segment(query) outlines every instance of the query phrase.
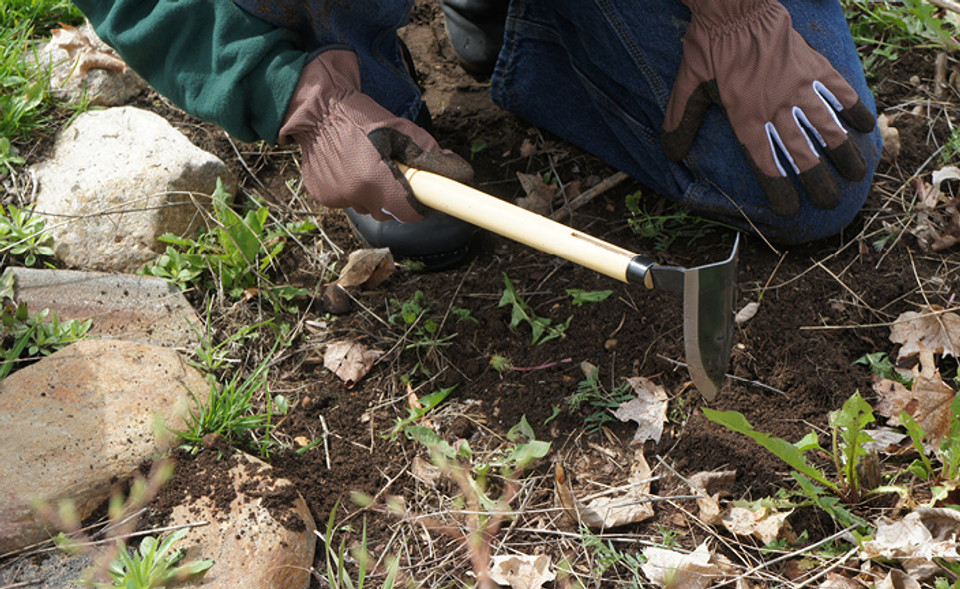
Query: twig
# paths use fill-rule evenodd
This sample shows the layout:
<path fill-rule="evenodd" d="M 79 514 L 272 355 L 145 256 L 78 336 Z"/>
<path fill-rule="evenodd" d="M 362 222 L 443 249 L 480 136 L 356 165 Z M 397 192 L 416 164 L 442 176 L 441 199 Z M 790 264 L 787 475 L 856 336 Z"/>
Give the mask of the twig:
<path fill-rule="evenodd" d="M 796 585 L 794 589 L 801 589 L 816 580 L 831 572 L 837 568 L 858 551 L 858 547 L 855 546 L 849 551 L 837 560 L 834 564 L 808 579 L 800 584 Z"/>
<path fill-rule="evenodd" d="M 575 210 L 586 204 L 601 194 L 612 188 L 628 178 L 629 176 L 623 172 L 617 172 L 603 180 L 595 186 L 585 191 L 551 214 L 550 219 L 558 221 L 572 215 Z"/>
<path fill-rule="evenodd" d="M 714 589 L 734 583 L 753 574 L 762 569 L 767 568 L 774 564 L 787 560 L 811 551 L 816 548 L 832 541 L 846 534 L 856 526 L 850 526 L 809 546 L 782 555 L 769 561 L 765 561 L 735 578 L 724 581 L 714 586 Z M 807 580 L 804 584 L 808 583 L 821 575 Z M 841 561 L 845 560 L 849 556 L 845 556 Z M 836 566 L 825 571 L 833 570 Z M 802 585 L 793 588 L 799 589 Z"/>
<path fill-rule="evenodd" d="M 956 2 L 953 0 L 930 0 L 930 3 L 943 9 L 954 12 L 960 13 L 960 3 Z"/>
<path fill-rule="evenodd" d="M 329 447 L 328 440 L 330 433 L 326 423 L 325 419 L 322 414 L 318 416 L 323 430 L 323 437 L 322 435 L 324 449 L 325 453 L 325 462 L 327 470 L 331 470 L 331 463 L 329 451 Z"/>
<path fill-rule="evenodd" d="M 784 391 L 758 381 L 744 378 L 727 372 L 723 377 L 759 387 L 784 396 L 790 396 Z M 659 358 L 670 363 L 684 368 L 688 368 L 688 364 L 683 362 L 677 361 L 662 355 L 658 355 Z"/>
<path fill-rule="evenodd" d="M 0 589 L 12 589 L 34 585 L 38 585 L 44 582 L 42 579 L 34 579 L 36 580 L 25 581 L 7 585 L 0 587 Z"/>
<path fill-rule="evenodd" d="M 861 304 L 875 316 L 879 319 L 883 319 L 880 313 L 863 300 L 863 298 L 852 289 L 836 274 L 825 265 L 818 261 L 815 264 L 826 272 L 835 280 Z"/>
<path fill-rule="evenodd" d="M 559 364 L 572 362 L 572 357 L 568 357 L 560 360 L 554 361 L 549 362 L 535 366 L 521 367 L 510 367 L 510 370 L 523 372 L 530 371 L 534 371 L 541 370 L 557 366 Z"/>

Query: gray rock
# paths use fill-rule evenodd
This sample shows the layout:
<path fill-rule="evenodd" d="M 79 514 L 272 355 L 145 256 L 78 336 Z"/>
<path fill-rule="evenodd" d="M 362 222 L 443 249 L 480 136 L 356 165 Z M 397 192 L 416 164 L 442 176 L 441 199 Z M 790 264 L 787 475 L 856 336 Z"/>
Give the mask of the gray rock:
<path fill-rule="evenodd" d="M 106 339 L 122 339 L 165 347 L 192 349 L 200 342 L 194 329 L 202 330 L 202 321 L 177 287 L 163 279 L 157 277 L 107 273 L 10 267 L 2 275 L 14 274 L 14 295 L 17 303 L 26 303 L 29 310 L 35 313 L 45 308 L 57 314 L 59 320 L 93 320 L 88 336 Z"/>
<path fill-rule="evenodd" d="M 53 238 L 55 255 L 74 268 L 133 273 L 166 248 L 157 238 L 167 232 L 189 237 L 200 226 L 218 178 L 222 178 L 229 193 L 234 193 L 234 180 L 223 161 L 198 148 L 160 116 L 134 107 L 121 107 L 81 114 L 75 122 L 60 133 L 51 159 L 34 168 L 40 185 L 35 210 L 43 215 Z"/>
<path fill-rule="evenodd" d="M 16 372 L 0 382 L 0 554 L 42 541 L 58 533 L 36 517 L 32 504 L 36 499 L 54 507 L 62 500 L 71 500 L 80 519 L 86 518 L 109 497 L 112 484 L 129 478 L 145 460 L 162 450 L 154 422 L 159 419 L 172 428 L 183 428 L 182 417 L 188 405 L 189 390 L 205 401 L 210 384 L 174 350 L 119 340 L 83 340 Z"/>
<path fill-rule="evenodd" d="M 64 27 L 55 31 L 49 42 L 40 49 L 37 55 L 38 65 L 49 70 L 49 92 L 68 103 L 79 103 L 83 97 L 93 106 L 117 106 L 125 104 L 147 87 L 146 82 L 132 70 L 127 67 L 115 52 L 98 37 L 90 24 L 86 23 L 80 28 Z"/>
<path fill-rule="evenodd" d="M 80 586 L 73 582 L 84 577 L 85 572 L 93 565 L 93 560 L 85 554 L 69 554 L 59 551 L 49 551 L 39 555 L 20 557 L 4 564 L 0 569 L 0 587 L 28 587 L 32 589 L 76 589 Z"/>

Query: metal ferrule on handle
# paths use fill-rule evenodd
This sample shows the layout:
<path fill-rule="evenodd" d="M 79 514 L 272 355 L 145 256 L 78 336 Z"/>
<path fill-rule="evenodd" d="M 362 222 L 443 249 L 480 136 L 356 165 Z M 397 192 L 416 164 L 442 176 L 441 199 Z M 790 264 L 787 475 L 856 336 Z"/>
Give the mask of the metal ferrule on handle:
<path fill-rule="evenodd" d="M 649 289 L 656 288 L 650 269 L 654 263 L 627 250 L 609 243 L 445 177 L 398 164 L 410 185 L 418 201 L 437 211 L 443 212 L 543 252 L 549 253 L 594 270 L 619 281 L 640 284 Z"/>

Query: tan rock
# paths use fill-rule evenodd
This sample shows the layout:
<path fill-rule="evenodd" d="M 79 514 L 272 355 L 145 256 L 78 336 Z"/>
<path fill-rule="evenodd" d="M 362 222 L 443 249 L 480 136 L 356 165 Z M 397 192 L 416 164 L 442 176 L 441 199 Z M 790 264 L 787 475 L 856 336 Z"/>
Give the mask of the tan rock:
<path fill-rule="evenodd" d="M 188 548 L 184 562 L 194 559 L 211 559 L 215 564 L 200 577 L 186 582 L 184 586 L 212 589 L 277 589 L 306 589 L 310 584 L 310 573 L 316 545 L 315 523 L 303 498 L 289 480 L 275 477 L 270 466 L 256 458 L 236 450 L 234 457 L 220 469 L 195 473 L 204 480 L 211 481 L 212 490 L 220 498 L 236 493 L 227 509 L 216 505 L 208 496 L 195 498 L 173 508 L 167 524 L 174 526 L 209 520 L 209 525 L 192 528 L 178 546 Z M 231 487 L 225 491 L 224 484 Z"/>
<path fill-rule="evenodd" d="M 19 371 L 0 382 L 0 554 L 43 540 L 58 532 L 36 518 L 30 503 L 39 499 L 55 507 L 60 500 L 72 500 L 80 518 L 87 517 L 108 498 L 112 484 L 129 477 L 140 464 L 161 450 L 154 419 L 161 419 L 172 428 L 182 427 L 181 415 L 188 405 L 188 389 L 204 400 L 210 387 L 200 373 L 188 365 L 176 351 L 149 345 L 117 340 L 83 340 Z"/>

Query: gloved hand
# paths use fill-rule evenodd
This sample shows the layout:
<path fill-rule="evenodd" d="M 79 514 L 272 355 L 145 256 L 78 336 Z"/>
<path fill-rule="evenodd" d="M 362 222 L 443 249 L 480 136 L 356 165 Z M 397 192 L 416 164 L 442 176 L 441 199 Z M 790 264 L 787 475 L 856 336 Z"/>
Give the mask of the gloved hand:
<path fill-rule="evenodd" d="M 429 171 L 467 183 L 473 178 L 473 168 L 462 158 L 449 150 L 443 150 L 429 133 L 409 120 L 397 117 L 361 92 L 359 66 L 356 55 L 350 50 L 328 50 L 305 66 L 288 108 L 277 143 L 287 144 L 295 140 L 302 149 L 301 166 L 305 185 L 309 193 L 328 206 L 338 208 L 348 207 L 381 221 L 395 219 L 405 223 L 421 220 L 430 211 L 414 199 L 408 183 L 394 162 Z"/>
<path fill-rule="evenodd" d="M 846 180 L 861 181 L 867 171 L 864 158 L 839 121 L 864 134 L 874 130 L 875 118 L 852 88 L 821 54 L 812 49 L 793 27 L 789 12 L 776 0 L 683 0 L 693 14 L 683 41 L 683 57 L 666 111 L 661 140 L 667 157 L 677 162 L 686 156 L 711 102 L 722 106 L 768 198 L 772 210 L 785 217 L 796 213 L 800 206 L 799 195 L 777 155 L 778 150 L 789 163 L 812 200 L 819 208 L 830 209 L 841 203 L 840 191 L 819 154 L 824 153 Z"/>

